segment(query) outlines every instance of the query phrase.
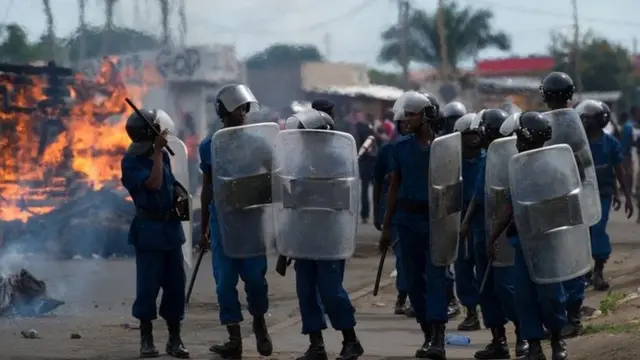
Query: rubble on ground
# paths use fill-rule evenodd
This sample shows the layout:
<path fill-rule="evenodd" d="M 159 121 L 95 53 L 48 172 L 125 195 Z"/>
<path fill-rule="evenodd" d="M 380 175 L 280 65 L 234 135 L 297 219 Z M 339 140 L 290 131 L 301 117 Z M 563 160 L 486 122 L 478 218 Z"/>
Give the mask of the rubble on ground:
<path fill-rule="evenodd" d="M 63 304 L 65 302 L 51 298 L 47 295 L 46 284 L 41 280 L 36 279 L 31 273 L 24 269 L 7 276 L 0 276 L 0 316 L 38 316 L 48 314 Z"/>

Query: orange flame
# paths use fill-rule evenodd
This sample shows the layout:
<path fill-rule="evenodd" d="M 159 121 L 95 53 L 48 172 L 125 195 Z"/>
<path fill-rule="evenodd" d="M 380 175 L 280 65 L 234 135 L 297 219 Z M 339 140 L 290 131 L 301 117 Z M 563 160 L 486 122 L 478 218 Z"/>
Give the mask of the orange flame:
<path fill-rule="evenodd" d="M 88 79 L 81 74 L 75 75 L 73 84 L 68 87 L 70 96 L 67 102 L 68 113 L 63 112 L 61 108 L 50 108 L 28 112 L 8 111 L 0 106 L 0 128 L 3 132 L 0 141 L 0 222 L 13 220 L 26 221 L 32 216 L 49 212 L 66 199 L 80 183 L 86 189 L 98 190 L 106 186 L 119 186 L 120 170 L 120 160 L 130 141 L 124 129 L 127 116 L 130 112 L 124 100 L 127 96 L 140 106 L 145 93 L 151 87 L 162 85 L 163 79 L 153 66 L 145 66 L 141 72 L 128 68 L 116 70 L 117 58 L 105 58 L 95 79 Z M 12 96 L 6 100 L 0 93 L 0 101 L 24 108 L 41 108 L 40 104 L 48 100 L 45 90 L 48 83 L 40 76 L 29 76 L 30 84 L 22 85 L 23 76 L 0 74 L 0 86 L 4 86 Z M 57 135 L 47 133 L 49 125 L 65 129 Z"/>

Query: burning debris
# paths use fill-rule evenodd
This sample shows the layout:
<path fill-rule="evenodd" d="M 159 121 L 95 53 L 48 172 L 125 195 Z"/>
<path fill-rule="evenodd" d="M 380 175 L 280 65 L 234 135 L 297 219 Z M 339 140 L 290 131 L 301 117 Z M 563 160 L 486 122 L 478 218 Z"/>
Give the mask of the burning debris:
<path fill-rule="evenodd" d="M 48 314 L 65 303 L 59 300 L 53 299 L 47 296 L 46 285 L 43 281 L 37 279 L 30 273 L 27 270 L 23 269 L 19 272 L 6 277 L 0 276 L 0 316 L 39 316 Z"/>

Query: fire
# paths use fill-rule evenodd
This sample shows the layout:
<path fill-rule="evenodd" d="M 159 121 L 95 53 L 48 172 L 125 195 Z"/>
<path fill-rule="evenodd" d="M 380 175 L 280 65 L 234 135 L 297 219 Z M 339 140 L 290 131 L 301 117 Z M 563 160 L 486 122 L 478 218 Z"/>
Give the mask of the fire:
<path fill-rule="evenodd" d="M 92 80 L 80 74 L 75 75 L 72 84 L 66 87 L 68 94 L 64 105 L 52 105 L 52 99 L 47 94 L 47 87 L 51 86 L 43 76 L 28 76 L 5 73 L 0 75 L 0 90 L 4 87 L 7 91 L 0 92 L 0 128 L 2 132 L 0 140 L 0 221 L 20 220 L 24 222 L 32 216 L 49 212 L 73 193 L 119 186 L 121 158 L 130 142 L 124 130 L 124 124 L 129 111 L 124 100 L 127 96 L 140 106 L 148 88 L 162 85 L 162 78 L 153 67 L 147 66 L 141 72 L 130 69 L 116 69 L 117 58 L 104 58 L 99 74 Z"/>

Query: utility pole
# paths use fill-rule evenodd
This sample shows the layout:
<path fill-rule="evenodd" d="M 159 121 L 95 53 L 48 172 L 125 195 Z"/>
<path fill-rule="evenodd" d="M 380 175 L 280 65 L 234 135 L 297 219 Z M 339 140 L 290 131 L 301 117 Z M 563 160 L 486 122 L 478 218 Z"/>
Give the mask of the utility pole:
<path fill-rule="evenodd" d="M 410 86 L 409 81 L 409 51 L 408 47 L 409 39 L 409 9 L 410 7 L 409 0 L 398 0 L 398 27 L 401 32 L 401 64 L 403 72 L 403 83 L 405 90 L 408 90 Z"/>
<path fill-rule="evenodd" d="M 441 81 L 444 83 L 448 82 L 450 78 L 447 43 L 446 38 L 445 17 L 444 4 L 444 0 L 438 0 L 437 26 L 437 30 L 439 38 L 440 48 L 440 69 Z"/>
<path fill-rule="evenodd" d="M 573 45 L 574 59 L 574 69 L 576 80 L 576 84 L 578 95 L 578 101 L 580 101 L 583 92 L 583 88 L 581 74 L 581 60 L 580 37 L 580 30 L 579 26 L 578 13 L 577 0 L 571 0 L 572 5 L 573 9 L 574 33 Z"/>
<path fill-rule="evenodd" d="M 332 51 L 331 47 L 332 41 L 330 33 L 326 32 L 323 37 L 324 47 L 324 51 L 326 60 L 330 62 L 331 60 Z"/>
<path fill-rule="evenodd" d="M 187 25 L 186 12 L 185 5 L 185 0 L 180 0 L 179 5 L 179 10 L 178 10 L 180 21 L 180 42 L 181 48 L 182 48 L 186 47 Z"/>

